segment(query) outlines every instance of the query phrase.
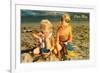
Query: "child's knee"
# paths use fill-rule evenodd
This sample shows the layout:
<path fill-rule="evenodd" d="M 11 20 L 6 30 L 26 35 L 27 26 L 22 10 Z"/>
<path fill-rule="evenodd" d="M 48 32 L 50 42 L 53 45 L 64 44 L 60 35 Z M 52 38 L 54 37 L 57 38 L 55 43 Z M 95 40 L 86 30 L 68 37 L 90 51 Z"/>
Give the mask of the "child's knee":
<path fill-rule="evenodd" d="M 40 48 L 36 47 L 38 48 L 36 48 L 33 50 L 33 54 L 39 54 L 40 52 Z"/>

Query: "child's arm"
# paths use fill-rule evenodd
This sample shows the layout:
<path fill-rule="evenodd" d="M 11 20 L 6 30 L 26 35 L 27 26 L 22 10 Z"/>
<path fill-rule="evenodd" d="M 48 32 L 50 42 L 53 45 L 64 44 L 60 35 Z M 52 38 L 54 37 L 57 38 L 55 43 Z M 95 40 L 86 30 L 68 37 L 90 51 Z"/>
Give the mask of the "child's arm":
<path fill-rule="evenodd" d="M 59 43 L 59 30 L 58 28 L 56 35 L 56 46 L 58 51 L 62 49 L 61 45 Z"/>
<path fill-rule="evenodd" d="M 69 27 L 69 31 L 68 42 L 72 42 L 72 29 L 70 25 Z"/>
<path fill-rule="evenodd" d="M 52 35 L 51 42 L 51 52 L 54 48 L 54 37 Z"/>
<path fill-rule="evenodd" d="M 38 35 L 33 33 L 32 35 L 36 38 L 40 40 L 41 40 L 41 37 Z"/>
<path fill-rule="evenodd" d="M 58 28 L 56 34 L 56 45 L 59 44 L 59 32 L 60 28 Z"/>

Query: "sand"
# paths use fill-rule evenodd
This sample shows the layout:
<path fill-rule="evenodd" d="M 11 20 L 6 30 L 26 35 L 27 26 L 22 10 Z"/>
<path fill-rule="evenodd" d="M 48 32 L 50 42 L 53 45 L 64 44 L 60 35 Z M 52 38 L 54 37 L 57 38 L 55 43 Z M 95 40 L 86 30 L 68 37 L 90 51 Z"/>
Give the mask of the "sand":
<path fill-rule="evenodd" d="M 32 24 L 22 24 L 21 27 L 21 49 L 20 47 L 21 51 L 21 62 L 24 63 L 25 57 L 29 56 L 28 57 L 31 59 L 25 62 L 33 62 L 34 59 L 34 62 L 41 62 L 52 61 L 59 61 L 58 57 L 57 59 L 56 57 L 53 53 L 51 56 L 52 60 L 50 58 L 49 61 L 47 57 L 47 59 L 42 59 L 40 54 L 40 56 L 33 56 L 32 53 L 33 49 L 36 45 L 37 44 L 36 39 L 34 39 L 32 35 L 32 31 L 39 29 L 37 30 L 41 29 L 39 28 L 39 24 L 35 23 L 30 23 Z M 89 23 L 87 22 L 82 22 L 78 24 L 74 23 L 76 24 L 73 23 L 71 24 L 72 26 L 73 31 L 72 29 L 73 35 L 73 43 L 72 44 L 78 47 L 81 52 L 82 55 L 81 60 L 90 59 L 89 58 Z M 58 23 L 54 23 L 53 31 L 54 29 L 53 33 L 55 39 L 56 36 L 55 35 L 57 29 L 57 25 L 54 25 Z M 77 59 L 74 60 L 80 60 L 78 57 Z M 35 58 L 37 58 L 37 60 L 35 61 Z"/>

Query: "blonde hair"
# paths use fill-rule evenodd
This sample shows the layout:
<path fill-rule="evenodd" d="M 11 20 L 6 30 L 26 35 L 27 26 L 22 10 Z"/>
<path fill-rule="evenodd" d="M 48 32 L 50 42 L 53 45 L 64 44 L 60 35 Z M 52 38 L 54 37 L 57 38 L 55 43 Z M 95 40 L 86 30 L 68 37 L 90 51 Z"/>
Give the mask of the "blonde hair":
<path fill-rule="evenodd" d="M 70 21 L 71 19 L 69 14 L 67 13 L 61 16 L 61 21 L 62 21 L 66 19 Z"/>
<path fill-rule="evenodd" d="M 45 31 L 45 28 L 48 28 L 49 31 L 52 31 L 53 27 L 53 26 L 49 20 L 47 19 L 43 19 L 42 21 L 41 19 L 40 25 L 40 29 L 43 31 Z"/>

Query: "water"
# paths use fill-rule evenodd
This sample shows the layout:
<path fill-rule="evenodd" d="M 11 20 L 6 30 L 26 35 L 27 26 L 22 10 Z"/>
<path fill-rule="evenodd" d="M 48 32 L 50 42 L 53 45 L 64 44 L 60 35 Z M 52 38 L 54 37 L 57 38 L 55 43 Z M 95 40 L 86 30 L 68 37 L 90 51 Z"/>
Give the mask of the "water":
<path fill-rule="evenodd" d="M 44 11 L 30 10 L 21 10 L 21 24 L 28 23 L 41 23 L 39 22 L 43 19 L 47 19 L 52 22 L 59 22 L 61 18 L 62 15 L 67 13 L 68 14 L 70 15 L 72 23 L 74 22 L 75 23 L 81 22 L 82 20 L 82 22 L 87 21 L 89 21 L 89 13 L 73 12 L 69 12 L 55 11 Z"/>
<path fill-rule="evenodd" d="M 41 20 L 46 19 L 48 19 L 50 21 L 52 22 L 50 23 L 59 24 L 60 20 L 60 16 L 55 16 L 57 17 L 51 16 L 33 16 L 35 17 L 31 16 L 24 16 L 26 17 L 21 17 L 21 24 L 34 24 L 32 25 L 38 24 L 36 25 L 40 24 Z M 71 24 L 83 24 L 83 23 L 87 25 L 89 24 L 89 21 L 87 20 L 71 20 Z"/>
<path fill-rule="evenodd" d="M 21 19 L 21 23 L 28 23 L 32 22 L 30 23 L 34 22 L 32 23 L 37 23 L 44 19 L 48 19 L 50 21 L 55 22 L 60 21 L 60 16 L 22 16 Z"/>

